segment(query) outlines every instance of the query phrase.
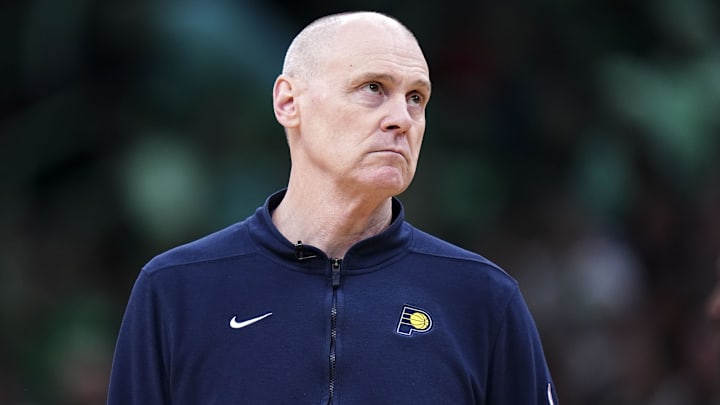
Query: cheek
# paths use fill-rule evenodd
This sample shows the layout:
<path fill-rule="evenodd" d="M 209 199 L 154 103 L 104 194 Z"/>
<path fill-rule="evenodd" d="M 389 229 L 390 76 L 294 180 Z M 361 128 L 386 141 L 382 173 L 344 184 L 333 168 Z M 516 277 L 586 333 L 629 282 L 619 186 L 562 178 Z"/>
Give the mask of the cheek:
<path fill-rule="evenodd" d="M 323 131 L 329 138 L 338 137 L 349 128 L 352 128 L 358 120 L 357 114 L 353 114 L 349 112 L 347 106 L 342 105 L 322 98 L 316 98 L 311 100 L 313 104 L 307 113 L 307 119 L 312 122 L 312 129 Z"/>
<path fill-rule="evenodd" d="M 301 122 L 302 124 L 301 132 L 303 136 L 320 142 L 329 141 L 328 137 L 332 137 L 335 133 L 334 129 L 334 116 L 330 114 L 331 108 L 322 98 L 312 98 L 303 110 Z"/>
<path fill-rule="evenodd" d="M 415 134 L 408 139 L 409 145 L 414 156 L 417 161 L 421 148 L 424 136 L 424 127 L 419 130 L 417 134 Z"/>

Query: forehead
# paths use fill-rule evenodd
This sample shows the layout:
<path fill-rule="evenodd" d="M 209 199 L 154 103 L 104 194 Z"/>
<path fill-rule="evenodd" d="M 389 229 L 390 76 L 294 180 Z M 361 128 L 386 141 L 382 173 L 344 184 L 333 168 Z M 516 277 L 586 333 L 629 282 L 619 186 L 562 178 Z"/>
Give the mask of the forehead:
<path fill-rule="evenodd" d="M 354 20 L 338 25 L 324 52 L 324 63 L 331 73 L 357 74 L 363 75 L 370 71 L 390 75 L 400 75 L 407 76 L 414 81 L 425 81 L 429 84 L 429 70 L 422 51 L 414 37 L 402 27 L 385 21 L 376 21 Z"/>

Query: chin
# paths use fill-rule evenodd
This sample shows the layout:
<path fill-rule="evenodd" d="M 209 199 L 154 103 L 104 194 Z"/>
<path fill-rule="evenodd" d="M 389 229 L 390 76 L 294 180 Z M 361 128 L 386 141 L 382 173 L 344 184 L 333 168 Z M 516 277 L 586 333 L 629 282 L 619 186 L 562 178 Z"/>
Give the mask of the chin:
<path fill-rule="evenodd" d="M 370 184 L 370 187 L 375 190 L 389 196 L 395 196 L 400 194 L 406 190 L 409 186 L 410 182 L 404 179 L 382 179 L 384 180 L 377 181 Z"/>
<path fill-rule="evenodd" d="M 370 194 L 381 194 L 384 196 L 395 196 L 400 194 L 408 188 L 412 179 L 412 174 L 393 166 L 386 167 L 380 169 L 376 169 L 370 173 L 367 173 L 359 179 L 359 183 L 363 184 Z"/>

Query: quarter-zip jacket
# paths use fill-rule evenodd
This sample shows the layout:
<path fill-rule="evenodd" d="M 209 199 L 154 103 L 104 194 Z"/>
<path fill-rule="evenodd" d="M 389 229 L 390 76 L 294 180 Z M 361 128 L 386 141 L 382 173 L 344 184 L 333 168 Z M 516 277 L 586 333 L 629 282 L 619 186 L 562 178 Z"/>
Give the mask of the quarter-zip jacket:
<path fill-rule="evenodd" d="M 393 198 L 394 221 L 384 232 L 353 245 L 342 260 L 329 258 L 319 249 L 286 240 L 272 224 L 271 213 L 284 196 L 284 190 L 273 195 L 250 217 L 225 229 L 155 257 L 141 271 L 132 290 L 117 341 L 110 382 L 108 405 L 155 404 L 322 404 L 363 405 L 386 404 L 474 404 L 519 405 L 558 404 L 537 331 L 516 282 L 500 268 L 483 257 L 426 234 L 405 222 L 402 204 Z"/>

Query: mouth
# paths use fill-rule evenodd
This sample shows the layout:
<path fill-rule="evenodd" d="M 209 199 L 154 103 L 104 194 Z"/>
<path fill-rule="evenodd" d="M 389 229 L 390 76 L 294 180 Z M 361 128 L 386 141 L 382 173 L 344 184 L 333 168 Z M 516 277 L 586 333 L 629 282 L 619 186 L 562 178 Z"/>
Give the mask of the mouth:
<path fill-rule="evenodd" d="M 403 151 L 395 149 L 383 149 L 375 151 L 375 153 L 388 154 L 393 154 L 401 156 L 402 158 L 407 160 L 405 153 Z"/>

